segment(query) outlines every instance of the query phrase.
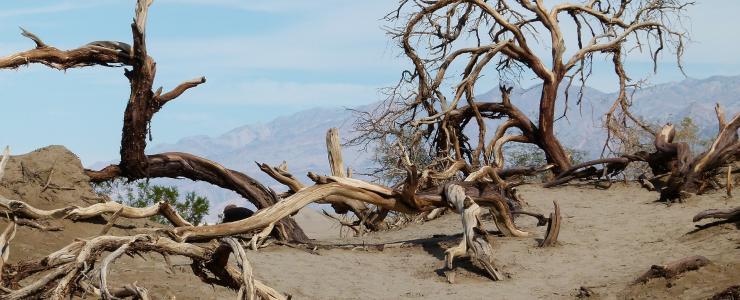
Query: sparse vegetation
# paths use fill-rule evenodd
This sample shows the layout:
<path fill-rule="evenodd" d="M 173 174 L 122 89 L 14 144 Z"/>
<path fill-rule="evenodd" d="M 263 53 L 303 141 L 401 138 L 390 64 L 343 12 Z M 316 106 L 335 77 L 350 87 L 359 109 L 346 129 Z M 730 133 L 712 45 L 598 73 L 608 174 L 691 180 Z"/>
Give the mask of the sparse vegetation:
<path fill-rule="evenodd" d="M 647 162 L 655 177 L 663 181 L 651 189 L 660 192 L 660 201 L 682 200 L 686 193 L 701 193 L 718 185 L 716 177 L 727 178 L 727 196 L 731 196 L 732 165 L 740 158 L 740 113 L 728 119 L 719 105 L 716 108 L 719 132 L 711 147 L 697 156 L 689 151 L 689 144 L 703 144 L 690 118 L 682 121 L 679 127 L 668 124 L 657 130 L 630 115 L 626 93 L 632 84 L 624 69 L 625 57 L 630 51 L 646 51 L 656 65 L 663 51 L 673 50 L 680 66 L 686 35 L 673 18 L 680 18 L 689 2 L 683 0 L 630 1 L 596 0 L 547 6 L 542 1 L 402 1 L 386 19 L 400 27 L 389 29 L 414 68 L 403 72 L 402 79 L 379 114 L 366 113 L 364 139 L 380 141 L 376 161 L 381 167 L 375 174 L 386 185 L 352 177 L 344 164 L 338 128 L 330 128 L 326 136 L 330 174 L 309 173 L 310 186 L 289 173 L 287 162 L 275 167 L 257 162 L 259 169 L 289 189 L 280 195 L 244 173 L 225 167 L 212 160 L 182 152 L 146 153 L 147 136 L 151 134 L 151 120 L 166 104 L 206 81 L 203 77 L 184 82 L 167 92 L 155 88 L 156 63 L 148 53 L 145 32 L 151 0 L 138 0 L 132 26 L 133 45 L 111 41 L 92 42 L 70 51 L 48 46 L 39 37 L 23 29 L 23 35 L 36 44 L 35 48 L 0 58 L 0 69 L 13 69 L 35 63 L 63 70 L 97 65 L 106 67 L 126 67 L 130 96 L 124 115 L 119 163 L 98 170 L 78 170 L 76 182 L 86 184 L 88 180 L 98 183 L 97 192 L 111 195 L 115 200 L 79 206 L 76 202 L 59 208 L 0 197 L 8 227 L 0 234 L 0 299 L 67 299 L 75 296 L 99 295 L 101 299 L 134 298 L 149 299 L 148 291 L 135 282 L 123 285 L 107 280 L 109 265 L 124 254 L 161 253 L 171 272 L 168 277 L 180 279 L 168 256 L 176 255 L 189 258 L 191 272 L 205 283 L 237 290 L 238 299 L 291 299 L 256 279 L 241 239 L 248 239 L 253 251 L 265 245 L 269 236 L 279 240 L 273 244 L 307 249 L 313 255 L 321 248 L 350 247 L 352 250 L 411 246 L 438 260 L 424 265 L 429 274 L 442 274 L 454 284 L 459 270 L 496 281 L 563 277 L 563 269 L 590 260 L 589 268 L 599 267 L 600 258 L 594 248 L 606 245 L 607 250 L 658 244 L 665 249 L 661 255 L 685 251 L 682 247 L 665 247 L 666 241 L 682 243 L 677 239 L 639 241 L 607 232 L 634 220 L 638 227 L 671 227 L 679 221 L 663 217 L 662 223 L 653 221 L 660 213 L 646 215 L 642 200 L 591 201 L 588 206 L 565 202 L 573 197 L 562 197 L 551 202 L 553 209 L 548 215 L 529 210 L 517 187 L 525 182 L 509 180 L 518 175 L 530 176 L 552 171 L 556 177 L 543 186 L 553 187 L 573 180 L 606 180 L 610 189 L 613 176 L 621 174 L 631 162 Z M 629 145 L 619 145 L 620 155 L 584 162 L 584 153 L 562 146 L 555 133 L 556 107 L 560 104 L 559 88 L 576 80 L 585 83 L 594 70 L 592 60 L 603 55 L 611 57 L 620 92 L 604 123 L 622 141 L 633 140 Z M 348 226 L 364 234 L 362 227 L 389 228 L 385 218 L 400 225 L 411 220 L 410 215 L 429 217 L 449 209 L 459 217 L 455 233 L 371 246 L 363 239 L 360 244 L 328 245 L 311 241 L 291 217 L 311 203 L 330 204 L 337 214 L 352 212 L 358 218 Z M 85 236 L 64 240 L 69 243 L 42 257 L 7 263 L 11 241 L 20 223 L 43 230 L 43 221 L 89 222 Z M 181 195 L 177 188 L 150 184 L 149 178 L 187 178 L 210 183 L 237 193 L 252 202 L 260 211 L 230 221 L 231 210 L 225 210 L 226 222 L 216 225 L 200 225 L 209 208 L 207 199 L 191 192 Z M 510 101 L 512 87 L 500 86 L 501 102 L 482 102 L 475 98 L 477 80 L 484 77 L 485 71 L 497 72 L 501 80 L 532 74 L 541 83 L 537 120 L 531 119 Z M 74 188 L 51 184 L 54 166 L 43 176 L 27 171 L 23 164 L 13 166 L 14 181 L 35 188 L 11 192 L 20 198 Z M 659 276 L 665 279 L 709 264 L 708 258 L 694 256 L 651 267 L 644 282 Z M 119 220 L 149 218 L 171 226 L 108 233 Z M 708 210 L 694 218 L 737 218 L 737 210 Z M 518 238 L 518 247 L 497 247 L 494 252 L 492 239 Z M 502 119 L 495 133 L 486 133 L 486 121 Z M 484 211 L 497 228 L 496 235 L 482 223 Z M 560 25 L 563 19 L 573 20 L 573 32 L 563 32 Z M 624 203 L 641 205 L 634 212 L 604 208 L 621 208 Z M 0 162 L 0 178 L 10 158 L 7 149 Z M 537 223 L 515 222 L 516 215 L 537 218 Z M 477 137 L 471 138 L 465 129 L 470 124 L 477 124 Z M 562 236 L 577 242 L 559 242 L 561 222 L 564 230 L 573 230 Z M 627 126 L 631 122 L 652 136 L 647 138 Z M 465 66 L 458 81 L 450 65 Z M 506 264 L 497 264 L 502 251 L 512 255 Z M 506 143 L 525 143 L 504 155 Z M 592 271 L 588 275 L 603 280 L 611 275 Z M 562 249 L 579 249 L 563 261 Z M 355 276 L 361 280 L 375 280 L 385 276 Z M 498 268 L 520 268 L 522 272 L 503 272 Z M 574 201 L 590 201 L 590 191 Z M 706 236 L 690 241 L 694 245 L 708 240 Z M 447 100 L 449 87 L 454 87 L 454 96 Z M 534 261 L 546 268 L 525 265 Z M 640 228 L 632 232 L 651 231 L 652 228 Z M 378 268 L 361 268 L 370 273 Z"/>
<path fill-rule="evenodd" d="M 186 220 L 194 225 L 199 225 L 203 222 L 203 218 L 209 213 L 210 204 L 206 197 L 200 196 L 193 192 L 188 192 L 182 198 L 179 190 L 174 186 L 164 186 L 151 184 L 149 180 L 140 180 L 129 182 L 124 178 L 116 178 L 116 179 L 92 184 L 95 190 L 99 195 L 107 195 L 117 202 L 123 204 L 133 207 L 143 208 L 151 206 L 161 202 L 166 202 L 172 205 L 175 210 Z M 169 221 L 160 215 L 157 215 L 150 218 L 154 221 L 164 224 L 169 224 Z"/>

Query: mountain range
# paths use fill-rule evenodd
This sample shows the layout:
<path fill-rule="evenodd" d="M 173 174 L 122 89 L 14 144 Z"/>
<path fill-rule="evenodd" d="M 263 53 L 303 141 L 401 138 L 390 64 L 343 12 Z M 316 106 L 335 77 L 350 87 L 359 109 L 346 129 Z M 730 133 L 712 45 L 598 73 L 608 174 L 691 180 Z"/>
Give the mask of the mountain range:
<path fill-rule="evenodd" d="M 264 123 L 247 124 L 216 136 L 193 136 L 184 138 L 175 143 L 155 145 L 147 150 L 152 153 L 170 151 L 189 152 L 218 162 L 229 168 L 243 172 L 276 190 L 284 190 L 283 186 L 263 174 L 255 165 L 255 161 L 276 165 L 287 160 L 290 171 L 301 180 L 308 181 L 304 175 L 309 171 L 321 174 L 329 173 L 325 143 L 325 136 L 327 128 L 338 127 L 343 140 L 351 137 L 354 120 L 353 111 L 339 107 L 324 107 L 310 109 Z M 717 123 L 714 112 L 715 103 L 721 103 L 728 116 L 740 111 L 740 76 L 716 76 L 704 79 L 686 79 L 682 81 L 655 85 L 637 90 L 633 97 L 632 113 L 656 123 L 678 122 L 685 117 L 691 117 L 704 137 L 716 134 Z M 568 147 L 583 151 L 591 158 L 599 155 L 605 136 L 605 130 L 601 127 L 603 115 L 611 106 L 616 97 L 616 93 L 605 93 L 592 88 L 584 87 L 582 105 L 576 105 L 578 87 L 572 86 L 567 115 L 556 123 L 556 132 L 561 142 Z M 195 191 L 208 197 L 212 204 L 212 215 L 216 215 L 228 203 L 245 203 L 237 194 L 205 183 L 182 180 L 159 179 L 156 183 L 176 185 L 183 191 Z M 534 120 L 536 116 L 540 91 L 538 85 L 527 89 L 515 88 L 511 95 L 512 102 Z M 362 170 L 372 165 L 372 154 L 360 147 L 348 147 L 343 149 L 344 163 L 356 170 Z M 481 101 L 499 101 L 500 94 L 497 88 L 476 97 Z M 558 116 L 565 110 L 564 101 L 559 101 Z M 376 103 L 354 109 L 364 110 L 381 104 Z M 495 132 L 496 123 L 491 123 L 489 132 Z"/>

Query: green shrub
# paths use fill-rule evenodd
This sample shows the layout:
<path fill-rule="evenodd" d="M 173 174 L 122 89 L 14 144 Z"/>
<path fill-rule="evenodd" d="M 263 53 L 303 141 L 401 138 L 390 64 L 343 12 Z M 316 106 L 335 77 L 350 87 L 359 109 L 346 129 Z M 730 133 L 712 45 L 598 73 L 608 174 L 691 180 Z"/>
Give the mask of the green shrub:
<path fill-rule="evenodd" d="M 147 207 L 163 201 L 171 204 L 176 211 L 185 219 L 194 225 L 198 225 L 202 223 L 203 219 L 209 212 L 210 205 L 206 197 L 200 196 L 193 192 L 186 193 L 181 201 L 180 193 L 176 186 L 163 186 L 150 184 L 149 180 L 141 180 L 130 182 L 123 178 L 117 178 L 110 181 L 92 184 L 94 189 L 98 194 L 110 196 L 114 201 L 133 207 Z M 164 224 L 170 223 L 163 216 L 153 216 L 151 220 Z"/>

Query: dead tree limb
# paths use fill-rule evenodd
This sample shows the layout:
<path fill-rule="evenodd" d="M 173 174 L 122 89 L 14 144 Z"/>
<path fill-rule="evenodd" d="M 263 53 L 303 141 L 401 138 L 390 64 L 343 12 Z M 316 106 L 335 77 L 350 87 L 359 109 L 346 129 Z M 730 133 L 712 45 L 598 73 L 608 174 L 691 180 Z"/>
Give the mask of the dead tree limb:
<path fill-rule="evenodd" d="M 3 156 L 1 160 L 0 161 L 0 180 L 3 178 L 6 166 L 10 156 L 10 147 L 8 146 L 7 145 L 5 149 L 3 152 Z"/>
<path fill-rule="evenodd" d="M 557 201 L 553 201 L 554 207 L 554 213 L 551 213 L 548 221 L 548 225 L 545 237 L 539 245 L 541 247 L 547 247 L 555 245 L 557 241 L 560 230 L 561 222 L 560 208 Z"/>
<path fill-rule="evenodd" d="M 461 216 L 463 228 L 463 239 L 460 244 L 445 251 L 445 256 L 446 268 L 451 271 L 455 271 L 453 264 L 455 257 L 469 257 L 481 266 L 494 281 L 502 280 L 503 276 L 494 265 L 493 256 L 493 250 L 490 245 L 486 232 L 482 227 L 480 219 L 481 208 L 469 197 L 465 193 L 465 189 L 457 185 L 451 184 L 445 188 L 445 192 L 447 200 L 451 205 Z M 454 283 L 454 277 L 448 276 L 448 281 Z"/>
<path fill-rule="evenodd" d="M 106 300 L 119 299 L 115 296 L 108 290 L 107 278 L 109 265 L 127 251 L 132 243 L 136 241 L 136 239 L 122 245 L 112 252 L 102 260 L 100 267 L 99 275 L 100 285 L 100 295 L 102 299 Z M 147 292 L 142 288 L 138 288 L 133 290 L 137 293 L 134 295 L 140 298 L 147 298 Z"/>
<path fill-rule="evenodd" d="M 215 264 L 211 262 L 224 258 L 228 260 L 229 251 L 222 257 L 216 252 L 223 247 L 212 244 L 202 247 L 187 243 L 179 243 L 165 237 L 143 234 L 132 236 L 101 236 L 88 240 L 76 241 L 66 247 L 39 260 L 28 262 L 15 266 L 8 266 L 16 272 L 3 272 L 7 275 L 3 280 L 14 285 L 34 274 L 46 272 L 41 278 L 33 281 L 21 288 L 8 291 L 0 291 L 0 297 L 4 299 L 24 299 L 31 296 L 40 296 L 45 299 L 63 299 L 82 288 L 80 283 L 86 280 L 104 281 L 108 267 L 117 257 L 126 252 L 134 253 L 141 252 L 154 252 L 173 255 L 180 255 L 193 259 L 193 266 L 195 270 L 208 270 L 213 274 L 218 274 L 220 279 L 201 277 L 206 282 L 223 285 L 238 290 L 244 282 L 241 271 L 230 266 Z M 263 299 L 288 299 L 258 280 L 254 279 L 254 286 L 258 295 Z M 114 251 L 103 262 L 104 267 L 97 278 L 89 278 L 82 275 L 91 273 L 93 264 L 106 251 Z M 100 284 L 101 293 L 105 293 L 106 285 Z M 145 292 L 144 288 L 136 288 L 137 293 Z M 114 291 L 108 291 L 111 296 L 119 293 Z M 202 273 L 196 273 L 200 276 L 207 276 Z"/>
<path fill-rule="evenodd" d="M 650 280 L 656 278 L 663 278 L 670 279 L 682 273 L 689 271 L 696 270 L 711 263 L 706 257 L 696 255 L 683 258 L 669 263 L 665 265 L 654 265 L 645 273 L 636 279 L 633 284 L 645 283 Z"/>
<path fill-rule="evenodd" d="M 736 208 L 718 209 L 711 209 L 703 211 L 699 213 L 693 217 L 693 222 L 697 222 L 707 218 L 722 219 L 729 220 L 736 219 L 740 220 L 740 207 L 734 207 Z"/>
<path fill-rule="evenodd" d="M 0 236 L 0 280 L 2 280 L 2 272 L 5 265 L 9 258 L 10 252 L 10 243 L 15 236 L 17 227 L 16 223 L 11 221 L 11 222 L 8 226 L 3 232 Z"/>
<path fill-rule="evenodd" d="M 82 207 L 72 206 L 49 210 L 39 209 L 19 200 L 11 200 L 0 196 L 0 206 L 6 209 L 16 215 L 30 219 L 36 220 L 53 219 L 61 219 L 82 220 L 106 214 L 114 214 L 120 211 L 120 216 L 125 218 L 134 219 L 148 218 L 157 215 L 162 215 L 176 227 L 189 226 L 194 226 L 180 216 L 169 203 L 163 201 L 157 204 L 147 207 L 141 208 L 131 207 L 115 202 L 98 203 L 87 207 Z"/>

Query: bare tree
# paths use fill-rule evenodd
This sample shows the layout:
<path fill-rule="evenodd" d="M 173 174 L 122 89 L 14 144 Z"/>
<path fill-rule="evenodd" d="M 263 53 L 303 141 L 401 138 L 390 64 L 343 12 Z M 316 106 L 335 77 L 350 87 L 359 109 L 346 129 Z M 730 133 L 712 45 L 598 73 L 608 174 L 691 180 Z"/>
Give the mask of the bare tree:
<path fill-rule="evenodd" d="M 680 0 L 592 0 L 578 4 L 563 3 L 548 7 L 540 0 L 455 0 L 419 1 L 403 0 L 397 9 L 385 17 L 388 21 L 401 26 L 388 29 L 413 65 L 412 69 L 404 71 L 398 85 L 390 90 L 390 96 L 385 106 L 364 115 L 357 128 L 365 133 L 357 142 L 384 138 L 409 128 L 419 133 L 420 137 L 432 141 L 436 156 L 451 161 L 465 160 L 475 168 L 487 165 L 503 167 L 502 145 L 509 142 L 530 143 L 542 149 L 554 172 L 559 173 L 571 167 L 571 161 L 555 134 L 556 106 L 564 103 L 567 111 L 568 91 L 575 80 L 583 88 L 592 73 L 592 61 L 600 55 L 612 56 L 616 74 L 620 79 L 620 96 L 615 105 L 626 111 L 629 103 L 626 95 L 631 83 L 623 68 L 623 53 L 636 52 L 648 53 L 655 64 L 663 51 L 672 50 L 680 67 L 686 36 L 680 25 L 682 14 L 691 2 Z M 511 88 L 501 86 L 501 102 L 484 102 L 476 98 L 475 92 L 480 80 L 489 73 L 496 73 L 502 82 L 532 75 L 540 84 L 540 90 L 539 107 L 537 119 L 532 121 L 509 98 Z M 486 138 L 487 120 L 504 119 L 489 142 Z M 464 130 L 473 121 L 477 126 L 477 137 L 468 138 Z M 565 86 L 565 97 L 558 97 L 558 89 Z M 611 122 L 615 107 L 610 114 L 607 123 Z M 583 96 L 580 89 L 578 104 Z M 460 75 L 450 74 L 460 70 Z M 509 133 L 517 128 L 519 133 Z M 487 86 L 498 84 L 487 82 Z"/>
<path fill-rule="evenodd" d="M 92 181 L 108 180 L 120 176 L 132 179 L 155 177 L 184 177 L 208 182 L 236 191 L 262 209 L 246 219 L 214 225 L 194 226 L 186 221 L 166 202 L 143 208 L 134 208 L 113 202 L 98 203 L 85 207 L 71 206 L 52 209 L 37 208 L 23 201 L 0 197 L 0 208 L 10 216 L 27 220 L 67 219 L 84 221 L 96 216 L 113 215 L 97 237 L 89 239 L 80 239 L 40 259 L 22 261 L 16 264 L 5 264 L 10 243 L 15 233 L 16 223 L 11 224 L 0 237 L 0 272 L 2 276 L 0 299 L 22 299 L 33 297 L 48 299 L 65 299 L 80 293 L 93 293 L 105 299 L 129 297 L 148 299 L 148 291 L 134 283 L 111 289 L 107 280 L 108 266 L 124 253 L 156 252 L 165 255 L 181 255 L 192 259 L 191 269 L 205 282 L 239 289 L 239 299 L 286 299 L 284 295 L 270 288 L 254 278 L 243 247 L 233 236 L 252 233 L 251 248 L 257 249 L 274 227 L 280 229 L 280 237 L 304 243 L 307 238 L 289 217 L 310 203 L 330 203 L 337 211 L 352 211 L 369 223 L 381 220 L 387 212 L 414 213 L 429 212 L 439 208 L 454 209 L 462 218 L 463 238 L 458 245 L 447 250 L 444 261 L 451 271 L 457 258 L 468 257 L 483 268 L 493 280 L 504 279 L 492 260 L 494 254 L 481 220 L 483 208 L 490 210 L 494 222 L 503 236 L 534 237 L 533 233 L 519 229 L 513 221 L 513 214 L 537 217 L 540 225 L 549 224 L 541 247 L 554 245 L 557 241 L 561 219 L 559 206 L 554 202 L 555 212 L 547 218 L 539 214 L 522 211 L 511 204 L 520 202 L 514 184 L 508 183 L 501 178 L 519 172 L 536 172 L 540 170 L 507 170 L 489 166 L 483 166 L 469 173 L 464 180 L 451 180 L 466 163 L 459 161 L 441 172 L 417 168 L 405 154 L 400 156 L 399 164 L 407 172 L 403 183 L 391 188 L 353 178 L 344 169 L 337 130 L 327 132 L 327 148 L 332 176 L 308 174 L 314 185 L 304 185 L 288 172 L 287 164 L 277 167 L 260 164 L 260 169 L 290 189 L 282 199 L 251 178 L 206 159 L 185 153 L 144 154 L 150 121 L 155 113 L 187 90 L 205 82 L 204 78 L 184 82 L 169 92 L 152 89 L 156 70 L 154 60 L 147 55 L 144 31 L 150 0 L 138 0 L 133 25 L 133 46 L 118 42 L 95 42 L 66 52 L 49 46 L 33 34 L 24 31 L 24 35 L 36 42 L 36 48 L 0 59 L 0 68 L 15 68 L 36 62 L 61 70 L 95 65 L 131 67 L 124 72 L 131 84 L 131 95 L 125 112 L 121 149 L 121 162 L 98 171 L 86 170 Z M 155 215 L 164 216 L 173 226 L 162 228 L 136 228 L 135 235 L 113 236 L 107 233 L 117 218 L 148 218 Z M 7 150 L 0 162 L 0 178 L 9 155 Z M 227 265 L 232 252 L 239 268 Z M 106 251 L 112 251 L 106 258 L 101 257 Z"/>
<path fill-rule="evenodd" d="M 726 189 L 730 196 L 733 183 L 733 174 L 737 172 L 736 162 L 740 160 L 740 140 L 737 133 L 740 128 L 740 112 L 736 113 L 734 117 L 728 121 L 722 108 L 719 104 L 715 108 L 716 115 L 718 122 L 718 135 L 707 150 L 696 155 L 692 154 L 690 146 L 687 142 L 678 142 L 673 140 L 676 134 L 675 126 L 667 123 L 655 135 L 654 143 L 655 151 L 650 153 L 643 151 L 581 163 L 566 170 L 553 180 L 544 186 L 548 187 L 555 186 L 576 179 L 608 177 L 622 172 L 630 163 L 638 161 L 647 162 L 654 177 L 642 179 L 643 185 L 660 193 L 660 201 L 671 201 L 685 197 L 687 192 L 700 194 L 709 189 L 720 187 L 718 177 L 726 176 Z M 605 165 L 599 169 L 594 165 Z"/>
<path fill-rule="evenodd" d="M 133 36 L 133 46 L 121 42 L 105 41 L 93 42 L 72 50 L 61 50 L 46 44 L 35 35 L 25 30 L 21 33 L 35 42 L 36 48 L 0 58 L 0 69 L 12 69 L 31 64 L 42 64 L 55 69 L 62 70 L 92 66 L 127 67 L 124 72 L 130 83 L 130 97 L 125 110 L 120 152 L 120 163 L 109 166 L 99 171 L 87 170 L 87 174 L 93 182 L 108 181 L 120 176 L 131 180 L 160 177 L 177 178 L 187 178 L 198 181 L 204 181 L 234 191 L 251 202 L 258 208 L 267 208 L 278 201 L 277 195 L 252 178 L 240 172 L 226 168 L 218 163 L 188 153 L 172 152 L 149 155 L 145 154 L 147 136 L 151 131 L 150 125 L 153 116 L 168 103 L 190 89 L 206 82 L 205 76 L 182 83 L 170 91 L 164 92 L 162 87 L 153 90 L 156 71 L 156 64 L 153 58 L 148 55 L 145 34 L 148 7 L 153 0 L 140 0 L 137 5 L 135 22 L 131 25 Z M 288 218 L 281 222 L 277 232 L 283 239 L 304 241 L 308 238 L 292 219 Z"/>

